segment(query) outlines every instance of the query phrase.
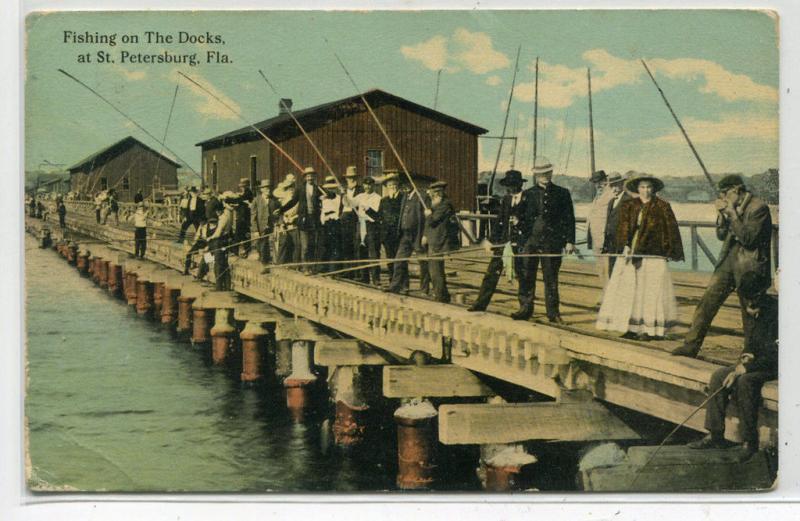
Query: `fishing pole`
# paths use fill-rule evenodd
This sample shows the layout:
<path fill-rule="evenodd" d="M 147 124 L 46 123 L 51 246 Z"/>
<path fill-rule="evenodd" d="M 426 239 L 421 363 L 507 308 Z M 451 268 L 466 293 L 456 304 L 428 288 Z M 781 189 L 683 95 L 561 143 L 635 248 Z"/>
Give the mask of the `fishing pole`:
<path fill-rule="evenodd" d="M 172 116 L 179 87 L 180 85 L 176 84 L 170 108 L 162 142 L 165 143 Z M 159 157 L 156 163 L 154 178 L 158 177 L 157 176 L 161 161 L 161 158 L 163 150 L 159 152 Z"/>
<path fill-rule="evenodd" d="M 286 111 L 297 126 L 312 148 L 335 181 L 340 190 L 344 190 L 343 186 L 331 167 L 314 142 L 294 114 L 290 107 L 285 102 L 271 82 L 270 82 L 261 69 L 258 72 L 276 96 L 279 98 L 281 107 Z"/>
<path fill-rule="evenodd" d="M 513 96 L 518 69 L 519 60 L 521 49 L 521 45 L 520 45 L 517 52 L 510 90 L 504 119 L 503 128 L 499 142 L 497 155 L 490 180 L 488 190 L 489 194 L 493 194 L 492 190 L 496 175 L 499 162 L 501 155 L 506 133 L 508 120 L 510 112 Z"/>
<path fill-rule="evenodd" d="M 304 171 L 302 166 L 279 145 L 253 124 L 248 121 L 236 110 L 207 88 L 198 82 L 182 72 L 178 71 L 178 73 L 187 80 L 202 90 L 226 108 L 233 114 L 253 129 L 280 153 L 300 172 Z"/>
<path fill-rule="evenodd" d="M 164 147 L 169 152 L 184 164 L 192 173 L 202 179 L 202 176 L 193 169 L 189 163 L 182 158 L 164 143 L 157 138 L 130 116 L 124 112 L 94 89 L 71 74 L 60 68 L 57 70 L 91 92 L 132 123 L 149 137 Z"/>

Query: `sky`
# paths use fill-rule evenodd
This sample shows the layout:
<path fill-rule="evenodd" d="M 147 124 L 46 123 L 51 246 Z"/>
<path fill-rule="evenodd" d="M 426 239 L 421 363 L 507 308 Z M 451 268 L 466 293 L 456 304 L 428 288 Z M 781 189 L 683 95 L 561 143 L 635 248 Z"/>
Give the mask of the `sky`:
<path fill-rule="evenodd" d="M 200 141 L 277 114 L 279 101 L 257 72 L 261 68 L 282 97 L 292 98 L 295 110 L 349 96 L 356 92 L 334 57 L 336 51 L 362 91 L 379 88 L 488 129 L 491 136 L 501 136 L 518 47 L 520 58 L 506 135 L 518 137 L 515 156 L 511 140 L 505 142 L 498 168 L 531 169 L 535 60 L 539 58 L 539 124 L 538 155 L 547 157 L 559 173 L 588 177 L 590 170 L 588 121 L 587 68 L 591 69 L 596 166 L 607 171 L 645 171 L 658 175 L 690 176 L 703 173 L 639 60 L 644 57 L 684 125 L 709 171 L 755 173 L 778 167 L 778 23 L 769 13 L 752 11 L 471 11 L 408 12 L 110 12 L 34 13 L 26 19 L 25 164 L 27 170 L 72 164 L 130 134 L 159 151 L 161 145 L 82 87 L 57 71 L 60 67 L 92 87 L 159 139 L 181 159 L 200 172 Z M 166 53 L 173 55 L 197 54 L 198 64 L 133 63 L 122 55 Z M 479 169 L 493 169 L 499 139 L 479 140 Z M 93 36 L 115 35 L 114 43 L 81 43 L 71 36 L 88 32 Z M 179 43 L 180 32 L 188 35 L 217 38 L 220 42 Z M 172 36 L 175 41 L 146 43 L 146 30 Z M 181 71 L 210 89 L 225 105 L 178 75 Z M 231 63 L 206 63 L 208 50 L 225 54 Z M 107 53 L 114 63 L 98 63 L 97 53 Z M 139 37 L 139 44 L 122 42 L 123 34 Z M 91 54 L 91 63 L 79 63 L 79 55 Z M 176 84 L 178 91 L 170 118 Z"/>

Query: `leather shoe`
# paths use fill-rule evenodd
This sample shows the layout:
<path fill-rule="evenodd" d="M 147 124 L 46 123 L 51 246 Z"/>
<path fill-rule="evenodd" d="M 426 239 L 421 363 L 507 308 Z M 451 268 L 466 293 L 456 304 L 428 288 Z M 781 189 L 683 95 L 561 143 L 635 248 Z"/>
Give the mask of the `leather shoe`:
<path fill-rule="evenodd" d="M 486 307 L 478 304 L 479 303 L 474 303 L 466 309 L 469 312 L 482 312 L 486 310 Z"/>
<path fill-rule="evenodd" d="M 699 352 L 700 349 L 693 346 L 685 343 L 671 351 L 671 355 L 676 356 L 684 356 L 692 358 L 695 358 Z"/>
<path fill-rule="evenodd" d="M 744 441 L 740 446 L 741 453 L 739 456 L 739 462 L 745 462 L 751 459 L 758 450 L 758 443 L 754 442 Z"/>
<path fill-rule="evenodd" d="M 512 320 L 527 320 L 531 317 L 532 313 L 532 311 L 524 309 L 521 309 L 511 315 Z"/>
<path fill-rule="evenodd" d="M 553 317 L 548 317 L 548 321 L 551 323 L 558 324 L 562 324 L 562 325 L 566 322 L 562 319 L 560 315 L 557 315 Z"/>
<path fill-rule="evenodd" d="M 699 440 L 694 441 L 687 444 L 687 447 L 691 449 L 719 449 L 728 448 L 729 445 L 724 438 L 709 434 Z"/>

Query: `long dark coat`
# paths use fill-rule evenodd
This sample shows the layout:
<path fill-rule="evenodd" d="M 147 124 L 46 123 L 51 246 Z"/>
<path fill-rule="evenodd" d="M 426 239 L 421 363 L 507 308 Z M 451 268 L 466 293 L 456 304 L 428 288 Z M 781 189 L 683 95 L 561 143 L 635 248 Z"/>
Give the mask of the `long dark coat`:
<path fill-rule="evenodd" d="M 649 203 L 645 204 L 638 198 L 632 199 L 622 204 L 617 231 L 617 244 L 630 246 L 633 254 L 662 256 L 674 261 L 681 261 L 685 259 L 678 224 L 670 205 L 664 200 L 654 196 Z M 643 212 L 640 227 L 637 223 L 640 211 Z M 638 235 L 635 246 L 633 242 L 638 229 Z"/>

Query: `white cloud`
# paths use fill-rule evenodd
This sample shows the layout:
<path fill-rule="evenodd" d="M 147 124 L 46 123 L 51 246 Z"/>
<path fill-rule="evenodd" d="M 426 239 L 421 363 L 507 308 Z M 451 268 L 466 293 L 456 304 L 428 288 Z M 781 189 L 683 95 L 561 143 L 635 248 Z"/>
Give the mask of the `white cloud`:
<path fill-rule="evenodd" d="M 112 65 L 112 69 L 122 76 L 125 79 L 129 81 L 139 81 L 143 80 L 147 78 L 147 70 L 129 70 L 119 65 L 114 64 L 116 65 Z"/>
<path fill-rule="evenodd" d="M 205 119 L 232 120 L 240 120 L 230 109 L 225 107 L 221 102 L 214 98 L 214 95 L 221 100 L 229 107 L 238 113 L 241 113 L 241 107 L 234 101 L 218 89 L 207 80 L 199 72 L 194 72 L 188 75 L 192 79 L 200 84 L 213 94 L 213 96 L 196 85 L 187 80 L 182 76 L 178 74 L 178 69 L 173 69 L 169 75 L 169 79 L 174 82 L 178 82 L 182 89 L 188 88 L 189 92 L 194 95 L 194 105 L 195 111 Z"/>
<path fill-rule="evenodd" d="M 495 49 L 491 38 L 488 34 L 480 32 L 472 32 L 463 28 L 457 28 L 451 36 L 437 35 L 427 40 L 414 45 L 402 46 L 400 50 L 406 59 L 418 61 L 425 67 L 431 70 L 438 70 L 442 69 L 448 72 L 457 72 L 465 69 L 475 74 L 481 75 L 500 69 L 508 68 L 511 62 L 505 54 Z"/>
<path fill-rule="evenodd" d="M 714 61 L 695 59 L 653 59 L 647 62 L 655 75 L 689 81 L 698 80 L 703 83 L 698 87 L 700 92 L 719 96 L 727 101 L 778 102 L 778 93 L 775 88 L 757 83 L 746 75 L 732 73 Z M 539 61 L 539 102 L 542 107 L 563 108 L 569 106 L 578 98 L 586 97 L 588 90 L 587 67 L 575 68 Z M 646 72 L 637 58 L 628 60 L 614 56 L 604 49 L 593 49 L 583 53 L 582 57 L 591 69 L 593 94 L 620 86 L 636 84 L 646 79 Z M 514 96 L 522 102 L 531 102 L 534 98 L 534 81 L 519 83 Z M 535 66 L 534 61 L 527 66 L 530 72 L 534 72 Z"/>
<path fill-rule="evenodd" d="M 497 86 L 501 84 L 502 80 L 499 76 L 495 75 L 491 76 L 487 77 L 485 81 L 487 85 L 493 86 Z"/>
<path fill-rule="evenodd" d="M 778 141 L 778 119 L 759 115 L 739 114 L 728 114 L 717 120 L 701 120 L 693 118 L 687 118 L 682 122 L 694 144 L 708 144 L 734 140 Z M 677 128 L 675 131 L 647 141 L 655 143 L 684 144 L 686 140 Z"/>

